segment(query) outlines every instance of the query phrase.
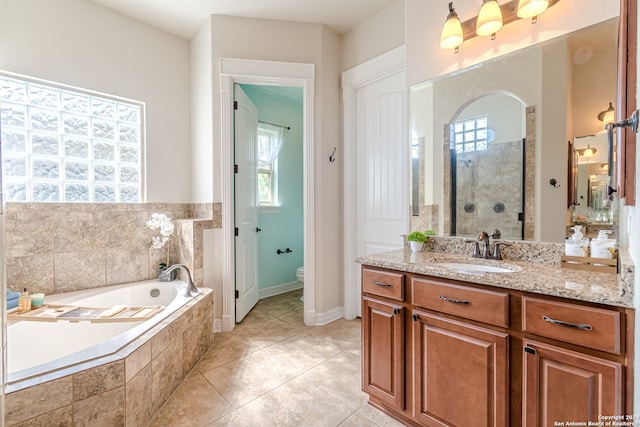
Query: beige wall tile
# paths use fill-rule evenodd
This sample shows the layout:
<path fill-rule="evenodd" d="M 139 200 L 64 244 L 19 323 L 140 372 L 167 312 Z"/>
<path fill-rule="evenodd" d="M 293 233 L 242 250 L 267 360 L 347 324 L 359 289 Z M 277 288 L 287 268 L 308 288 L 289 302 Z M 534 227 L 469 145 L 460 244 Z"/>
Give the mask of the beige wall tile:
<path fill-rule="evenodd" d="M 73 375 L 73 398 L 75 402 L 94 396 L 117 387 L 125 385 L 125 364 L 123 360 L 120 361 L 107 364 L 83 371 L 77 374 Z"/>
<path fill-rule="evenodd" d="M 73 212 L 60 212 L 55 214 L 54 219 L 54 234 L 53 249 L 55 253 L 60 253 L 99 250 L 105 248 L 105 226 L 104 222 L 107 215 L 103 212 Z"/>
<path fill-rule="evenodd" d="M 54 254 L 54 266 L 55 288 L 56 293 L 66 292 L 83 289 L 87 289 L 104 286 L 106 282 L 105 265 L 105 249 L 101 250 L 58 254 Z"/>
<path fill-rule="evenodd" d="M 181 340 L 173 340 L 165 350 L 152 360 L 152 412 L 156 413 L 184 378 L 182 360 L 182 349 Z"/>
<path fill-rule="evenodd" d="M 72 403 L 72 378 L 68 376 L 9 394 L 5 395 L 5 405 L 6 415 L 5 422 L 9 425 L 15 424 L 44 414 L 68 405 Z"/>
<path fill-rule="evenodd" d="M 123 386 L 111 390 L 74 403 L 74 425 L 77 427 L 117 427 L 125 425 L 125 390 Z"/>
<path fill-rule="evenodd" d="M 58 427 L 73 427 L 73 417 L 72 406 L 69 405 L 64 407 L 47 413 L 15 425 L 17 427 L 49 427 L 53 426 Z"/>
<path fill-rule="evenodd" d="M 5 214 L 5 236 L 4 238 L 6 251 L 5 257 L 14 257 L 29 256 L 37 254 L 45 254 L 53 252 L 53 223 L 49 214 L 45 212 L 22 212 L 18 213 L 9 213 Z"/>
<path fill-rule="evenodd" d="M 136 247 L 122 247 L 106 249 L 106 285 L 145 280 L 149 277 L 148 261 L 149 257 L 149 252 L 146 247 L 139 245 Z"/>
<path fill-rule="evenodd" d="M 151 364 L 147 364 L 145 368 L 140 371 L 137 375 L 127 382 L 126 393 L 126 427 L 139 427 L 146 426 L 152 418 L 152 400 L 150 397 L 152 393 L 152 371 Z"/>
<path fill-rule="evenodd" d="M 105 217 L 106 247 L 111 248 L 115 247 L 128 246 L 128 247 L 141 245 L 146 246 L 150 241 L 152 236 L 155 232 L 146 227 L 146 223 L 149 218 L 148 212 L 115 211 Z"/>
<path fill-rule="evenodd" d="M 135 376 L 145 367 L 150 364 L 151 360 L 151 342 L 149 341 L 136 350 L 125 359 L 125 376 L 127 383 Z"/>
<path fill-rule="evenodd" d="M 54 293 L 53 260 L 53 254 L 43 254 L 39 255 L 11 258 L 6 258 L 5 262 L 7 283 L 12 290 L 19 291 L 22 287 L 27 287 L 30 293 L 42 292 L 46 294 L 50 294 Z"/>

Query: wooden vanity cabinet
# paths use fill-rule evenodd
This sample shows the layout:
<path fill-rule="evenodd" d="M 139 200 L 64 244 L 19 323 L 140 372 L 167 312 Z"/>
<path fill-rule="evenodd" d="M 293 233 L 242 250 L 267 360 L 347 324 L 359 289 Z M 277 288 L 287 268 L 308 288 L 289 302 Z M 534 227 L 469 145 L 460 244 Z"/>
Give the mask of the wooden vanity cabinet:
<path fill-rule="evenodd" d="M 406 308 L 400 303 L 404 298 L 404 274 L 383 271 L 363 268 L 362 333 L 362 370 L 363 391 L 396 409 L 405 410 L 405 318 Z"/>
<path fill-rule="evenodd" d="M 363 385 L 363 391 L 399 410 L 405 410 L 405 342 L 404 307 L 371 298 L 363 297 L 362 318 L 363 371 L 362 375 Z"/>
<path fill-rule="evenodd" d="M 509 334 L 494 331 L 467 323 L 414 310 L 412 317 L 413 341 L 413 372 L 414 416 L 421 424 L 437 426 L 489 426 L 504 427 L 508 426 L 509 378 L 508 362 Z"/>
<path fill-rule="evenodd" d="M 554 422 L 577 421 L 598 421 L 598 415 L 624 415 L 633 413 L 633 310 L 451 280 L 363 266 L 362 334 L 363 346 L 363 390 L 370 395 L 370 402 L 408 425 L 425 426 L 555 426 Z"/>
<path fill-rule="evenodd" d="M 557 425 L 561 422 L 570 421 L 599 422 L 599 415 L 624 415 L 622 393 L 623 388 L 622 377 L 622 364 L 570 350 L 561 347 L 524 339 L 523 382 L 523 425 L 532 427 Z"/>

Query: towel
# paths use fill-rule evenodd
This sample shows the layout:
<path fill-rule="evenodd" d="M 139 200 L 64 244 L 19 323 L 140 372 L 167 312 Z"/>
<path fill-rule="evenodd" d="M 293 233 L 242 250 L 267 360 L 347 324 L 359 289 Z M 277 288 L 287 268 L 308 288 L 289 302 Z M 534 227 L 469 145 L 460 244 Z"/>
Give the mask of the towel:
<path fill-rule="evenodd" d="M 22 295 L 20 294 L 22 293 L 18 292 L 11 291 L 7 289 L 6 292 L 6 297 L 7 301 L 14 300 L 14 299 L 16 300 Z"/>
<path fill-rule="evenodd" d="M 18 306 L 18 300 L 16 297 L 15 299 L 9 300 L 7 302 L 7 310 L 14 308 Z"/>

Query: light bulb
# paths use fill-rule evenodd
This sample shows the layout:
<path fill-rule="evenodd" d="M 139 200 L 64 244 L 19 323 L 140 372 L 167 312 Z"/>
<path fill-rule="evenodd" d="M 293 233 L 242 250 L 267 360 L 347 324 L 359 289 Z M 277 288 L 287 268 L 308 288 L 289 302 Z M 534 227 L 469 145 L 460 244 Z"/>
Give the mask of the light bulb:
<path fill-rule="evenodd" d="M 484 1 L 477 19 L 476 26 L 476 34 L 479 36 L 483 36 L 492 35 L 502 28 L 503 24 L 502 13 L 497 0 L 484 0 Z"/>
<path fill-rule="evenodd" d="M 549 0 L 520 0 L 518 4 L 517 16 L 523 19 L 532 18 L 537 16 L 544 12 L 548 8 L 549 4 Z"/>

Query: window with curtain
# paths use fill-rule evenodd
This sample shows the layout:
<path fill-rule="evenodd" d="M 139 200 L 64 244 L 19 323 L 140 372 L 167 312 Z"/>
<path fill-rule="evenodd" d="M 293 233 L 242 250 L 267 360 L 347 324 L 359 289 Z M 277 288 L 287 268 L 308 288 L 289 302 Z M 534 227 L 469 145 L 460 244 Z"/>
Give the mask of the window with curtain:
<path fill-rule="evenodd" d="M 258 192 L 259 202 L 261 206 L 278 206 L 277 191 L 277 160 L 285 140 L 287 128 L 259 121 L 257 133 L 257 163 L 258 171 L 257 175 L 258 181 Z"/>

